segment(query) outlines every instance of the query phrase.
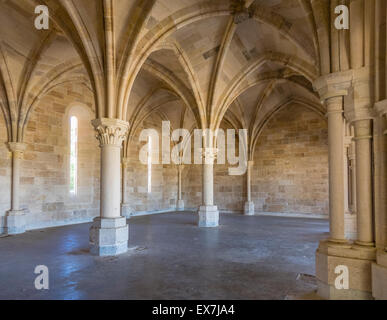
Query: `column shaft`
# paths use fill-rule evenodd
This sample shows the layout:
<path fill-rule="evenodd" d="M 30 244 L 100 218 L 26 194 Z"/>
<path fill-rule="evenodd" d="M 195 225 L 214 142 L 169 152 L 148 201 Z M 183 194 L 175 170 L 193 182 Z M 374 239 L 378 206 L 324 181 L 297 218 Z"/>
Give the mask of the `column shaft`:
<path fill-rule="evenodd" d="M 357 217 L 357 227 L 358 237 L 357 237 L 359 244 L 372 245 L 374 240 L 373 227 L 372 200 L 372 180 L 371 157 L 371 120 L 360 120 L 355 122 L 355 132 L 356 154 L 356 181 Z"/>
<path fill-rule="evenodd" d="M 122 161 L 122 203 L 125 204 L 127 203 L 127 190 L 126 186 L 128 177 L 127 172 L 127 164 L 128 160 L 127 158 L 123 158 Z"/>
<path fill-rule="evenodd" d="M 213 164 L 211 163 L 204 163 L 203 166 L 203 205 L 206 206 L 212 206 L 214 205 L 213 194 Z"/>
<path fill-rule="evenodd" d="M 182 180 L 181 182 L 182 176 L 182 167 L 180 164 L 178 167 L 178 200 L 182 200 Z"/>
<path fill-rule="evenodd" d="M 251 166 L 252 166 L 250 161 L 248 162 L 247 171 L 247 201 L 250 202 L 251 202 Z"/>
<path fill-rule="evenodd" d="M 21 152 L 17 151 L 13 151 L 12 154 L 12 189 L 11 206 L 11 210 L 14 211 L 20 211 L 19 196 L 20 174 L 20 161 L 22 154 Z"/>
<path fill-rule="evenodd" d="M 100 214 L 102 218 L 115 218 L 120 217 L 120 147 L 113 145 L 102 145 L 101 148 L 101 212 Z"/>
<path fill-rule="evenodd" d="M 345 242 L 344 211 L 344 170 L 343 147 L 343 97 L 335 97 L 326 99 L 328 114 L 328 124 L 329 170 L 329 197 L 330 219 L 330 240 L 336 242 Z"/>

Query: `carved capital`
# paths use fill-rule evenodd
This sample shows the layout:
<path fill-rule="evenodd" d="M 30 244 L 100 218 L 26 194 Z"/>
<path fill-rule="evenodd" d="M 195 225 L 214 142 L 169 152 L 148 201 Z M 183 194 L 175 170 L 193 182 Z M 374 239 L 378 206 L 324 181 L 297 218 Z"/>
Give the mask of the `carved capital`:
<path fill-rule="evenodd" d="M 96 138 L 100 141 L 100 147 L 107 145 L 111 145 L 121 147 L 122 143 L 125 139 L 127 135 L 129 126 L 128 122 L 122 120 L 106 118 L 99 118 L 101 119 L 96 119 L 91 122 L 97 132 Z"/>
<path fill-rule="evenodd" d="M 373 110 L 370 108 L 359 108 L 357 109 L 345 111 L 345 117 L 349 123 L 352 123 L 357 121 L 366 120 L 373 120 L 376 116 L 374 110 Z"/>
<path fill-rule="evenodd" d="M 8 144 L 9 150 L 13 153 L 13 157 L 17 157 L 17 158 L 21 159 L 22 155 L 26 149 L 27 148 L 27 144 L 18 142 L 9 142 Z"/>
<path fill-rule="evenodd" d="M 315 80 L 313 84 L 314 90 L 319 93 L 321 100 L 324 101 L 330 98 L 337 97 L 342 97 L 348 95 L 348 90 L 352 83 L 353 75 L 353 71 L 347 71 L 343 72 L 340 72 L 328 74 L 321 77 Z"/>
<path fill-rule="evenodd" d="M 383 100 L 376 103 L 374 107 L 377 114 L 381 117 L 387 117 L 387 99 L 385 100 Z"/>
<path fill-rule="evenodd" d="M 375 104 L 375 111 L 379 116 L 379 117 L 383 119 L 384 123 L 384 128 L 386 128 L 387 126 L 387 100 L 383 100 L 378 102 Z M 387 129 L 382 133 L 385 135 L 387 135 Z"/>
<path fill-rule="evenodd" d="M 202 155 L 204 159 L 204 163 L 207 164 L 213 164 L 216 158 L 217 152 L 218 154 L 218 149 L 216 148 L 202 148 L 201 151 L 202 151 Z"/>

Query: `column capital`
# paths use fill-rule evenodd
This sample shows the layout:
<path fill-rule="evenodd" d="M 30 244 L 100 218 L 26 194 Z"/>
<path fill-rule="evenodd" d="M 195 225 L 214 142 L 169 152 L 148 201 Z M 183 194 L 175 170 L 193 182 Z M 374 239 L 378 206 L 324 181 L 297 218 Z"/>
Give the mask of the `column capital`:
<path fill-rule="evenodd" d="M 340 97 L 348 95 L 348 90 L 352 83 L 353 73 L 350 69 L 349 71 L 333 73 L 322 76 L 314 81 L 313 86 L 314 90 L 319 93 L 321 100 L 324 101 L 330 98 L 336 97 Z"/>
<path fill-rule="evenodd" d="M 99 140 L 101 147 L 105 145 L 111 145 L 121 147 L 122 143 L 125 139 L 128 132 L 129 127 L 129 123 L 125 121 L 117 119 L 105 118 L 100 118 L 94 120 L 91 122 L 97 132 L 96 138 Z"/>
<path fill-rule="evenodd" d="M 213 164 L 218 152 L 218 149 L 216 148 L 212 148 L 206 147 L 201 149 L 202 155 L 203 158 L 204 156 L 205 164 Z"/>
<path fill-rule="evenodd" d="M 248 160 L 250 161 L 247 161 L 248 166 L 253 166 L 254 165 L 254 161 L 252 160 Z"/>
<path fill-rule="evenodd" d="M 10 151 L 13 152 L 18 152 L 22 153 L 26 150 L 27 146 L 27 144 L 19 142 L 9 142 L 8 145 Z"/>
<path fill-rule="evenodd" d="M 345 116 L 346 120 L 350 123 L 352 123 L 363 120 L 372 120 L 376 118 L 376 115 L 374 110 L 370 108 L 356 108 L 358 109 L 346 110 L 345 112 Z"/>
<path fill-rule="evenodd" d="M 374 108 L 377 114 L 381 117 L 385 116 L 386 118 L 387 116 L 387 99 L 375 103 Z"/>

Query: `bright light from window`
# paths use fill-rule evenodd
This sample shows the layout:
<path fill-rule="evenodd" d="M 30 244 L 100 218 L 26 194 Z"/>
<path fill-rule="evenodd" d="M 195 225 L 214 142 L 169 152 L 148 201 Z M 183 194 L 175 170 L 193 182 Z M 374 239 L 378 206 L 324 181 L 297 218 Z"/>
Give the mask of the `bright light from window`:
<path fill-rule="evenodd" d="M 148 154 L 147 158 L 148 174 L 148 193 L 151 193 L 151 189 L 152 173 L 152 140 L 150 136 L 148 139 Z"/>
<path fill-rule="evenodd" d="M 70 119 L 70 193 L 76 195 L 77 193 L 77 167 L 78 139 L 78 121 L 77 117 L 73 116 Z"/>

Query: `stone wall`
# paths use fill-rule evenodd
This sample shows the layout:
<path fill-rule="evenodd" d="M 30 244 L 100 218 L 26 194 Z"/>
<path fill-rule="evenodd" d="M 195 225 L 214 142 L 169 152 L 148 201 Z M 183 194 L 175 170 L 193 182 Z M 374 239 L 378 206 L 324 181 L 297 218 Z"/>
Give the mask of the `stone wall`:
<path fill-rule="evenodd" d="M 142 123 L 131 140 L 129 145 L 128 152 L 129 163 L 127 168 L 126 192 L 126 200 L 130 207 L 132 214 L 139 214 L 170 210 L 175 210 L 177 203 L 178 179 L 178 169 L 176 165 L 170 164 L 161 164 L 161 119 L 156 116 L 152 116 Z M 159 164 L 152 164 L 151 175 L 151 192 L 148 192 L 148 166 L 140 162 L 139 156 L 140 150 L 146 143 L 145 141 L 140 141 L 139 137 L 142 129 L 156 129 L 159 135 Z"/>
<path fill-rule="evenodd" d="M 255 204 L 255 210 L 259 212 L 321 214 L 328 214 L 329 201 L 328 190 L 328 154 L 327 131 L 327 122 L 316 113 L 305 108 L 295 105 L 281 111 L 271 119 L 260 137 L 255 150 L 252 177 L 252 198 Z"/>
<path fill-rule="evenodd" d="M 90 122 L 95 116 L 93 109 L 93 97 L 90 91 L 84 86 L 77 84 L 69 84 L 58 87 L 43 98 L 31 113 L 25 130 L 24 141 L 27 145 L 21 164 L 20 191 L 20 203 L 22 208 L 26 210 L 27 218 L 27 229 L 38 228 L 87 221 L 99 214 L 99 149 L 95 134 Z M 76 195 L 70 194 L 69 181 L 70 141 L 69 122 L 72 115 L 77 116 L 79 122 L 78 139 L 78 191 Z M 2 188 L 0 200 L 0 215 L 4 216 L 10 208 L 10 189 L 11 155 L 2 142 L 0 160 L 0 184 Z M 1 134 L 4 130 L 3 119 L 1 119 L 0 126 Z M 5 141 L 2 133 L 1 140 Z"/>
<path fill-rule="evenodd" d="M 32 112 L 26 129 L 24 141 L 28 146 L 22 160 L 21 181 L 21 206 L 27 210 L 27 228 L 35 228 L 87 221 L 99 214 L 99 148 L 90 120 L 94 118 L 92 95 L 85 87 L 73 84 L 60 87 L 46 96 Z M 328 208 L 327 124 L 320 116 L 302 107 L 292 106 L 276 115 L 264 129 L 256 147 L 252 177 L 252 196 L 256 212 L 318 214 L 327 214 Z M 175 210 L 177 199 L 177 165 L 152 164 L 152 189 L 150 194 L 147 189 L 148 173 L 147 166 L 139 162 L 139 151 L 145 142 L 139 142 L 139 134 L 142 128 L 155 128 L 161 137 L 161 119 L 154 116 L 143 123 L 131 141 L 128 151 L 129 164 L 127 168 L 126 197 L 132 211 L 138 214 L 169 210 Z M 224 212 L 242 212 L 246 197 L 246 176 L 228 176 L 228 165 L 214 165 L 214 200 L 219 209 Z M 7 138 L 4 119 L 0 117 L 0 187 L 0 216 L 4 216 L 10 208 L 11 164 L 11 155 L 6 146 Z M 185 165 L 182 174 L 182 194 L 186 209 L 195 209 L 202 204 L 202 165 Z M 72 114 L 79 118 L 78 191 L 77 196 L 72 196 L 69 191 L 69 120 Z"/>
<path fill-rule="evenodd" d="M 327 133 L 327 122 L 316 113 L 305 108 L 297 106 L 292 106 L 274 116 L 264 129 L 255 149 L 252 177 L 252 200 L 254 201 L 256 213 L 265 213 L 321 215 L 327 215 L 329 203 L 328 192 L 328 156 Z M 246 197 L 246 175 L 240 176 L 228 176 L 228 165 L 214 165 L 214 202 L 222 212 L 242 213 Z M 183 172 L 183 197 L 186 207 L 195 209 L 202 203 L 202 169 L 200 165 L 192 165 L 185 168 Z"/>

